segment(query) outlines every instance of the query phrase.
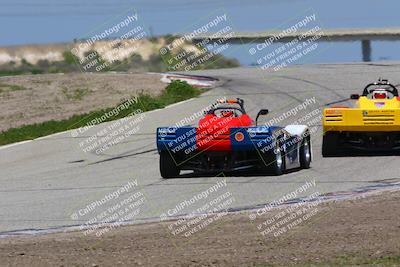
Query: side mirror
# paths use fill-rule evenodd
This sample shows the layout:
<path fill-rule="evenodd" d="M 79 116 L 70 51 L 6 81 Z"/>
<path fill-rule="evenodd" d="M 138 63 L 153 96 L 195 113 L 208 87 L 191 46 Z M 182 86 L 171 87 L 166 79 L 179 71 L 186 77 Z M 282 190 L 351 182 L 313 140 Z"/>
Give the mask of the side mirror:
<path fill-rule="evenodd" d="M 354 100 L 358 100 L 360 97 L 360 95 L 358 94 L 351 94 L 350 99 Z"/>
<path fill-rule="evenodd" d="M 269 111 L 268 109 L 261 109 L 258 113 L 256 117 L 256 127 L 258 124 L 258 118 L 262 115 L 266 115 L 270 112 Z"/>

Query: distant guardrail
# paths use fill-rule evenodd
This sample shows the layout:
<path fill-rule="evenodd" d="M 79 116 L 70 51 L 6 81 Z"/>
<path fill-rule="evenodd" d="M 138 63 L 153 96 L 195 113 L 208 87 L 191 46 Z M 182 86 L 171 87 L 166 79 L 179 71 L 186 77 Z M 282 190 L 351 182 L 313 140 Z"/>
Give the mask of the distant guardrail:
<path fill-rule="evenodd" d="M 371 61 L 371 41 L 396 41 L 400 40 L 400 28 L 389 28 L 385 29 L 379 28 L 374 29 L 322 29 L 316 34 L 305 31 L 300 31 L 289 33 L 273 42 L 287 43 L 301 36 L 305 36 L 311 38 L 318 34 L 318 39 L 315 41 L 322 42 L 349 42 L 360 41 L 362 50 L 363 61 Z M 280 34 L 280 31 L 266 31 L 264 32 L 236 32 L 224 37 L 224 43 L 240 44 L 257 43 L 261 43 Z M 207 39 L 210 41 L 217 41 L 221 39 L 221 36 L 217 36 L 213 33 L 208 33 L 204 34 L 199 34 L 192 38 L 192 42 L 201 42 Z"/>

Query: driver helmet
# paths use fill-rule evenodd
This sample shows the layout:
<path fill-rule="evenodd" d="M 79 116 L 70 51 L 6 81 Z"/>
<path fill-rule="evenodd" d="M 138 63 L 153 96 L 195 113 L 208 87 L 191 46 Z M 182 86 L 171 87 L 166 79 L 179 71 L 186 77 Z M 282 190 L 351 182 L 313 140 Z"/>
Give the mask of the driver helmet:
<path fill-rule="evenodd" d="M 232 111 L 222 111 L 221 113 L 223 117 L 232 117 L 234 114 L 234 112 Z"/>
<path fill-rule="evenodd" d="M 388 95 L 387 91 L 384 89 L 375 89 L 372 93 L 372 98 L 375 99 L 387 99 L 389 98 Z"/>

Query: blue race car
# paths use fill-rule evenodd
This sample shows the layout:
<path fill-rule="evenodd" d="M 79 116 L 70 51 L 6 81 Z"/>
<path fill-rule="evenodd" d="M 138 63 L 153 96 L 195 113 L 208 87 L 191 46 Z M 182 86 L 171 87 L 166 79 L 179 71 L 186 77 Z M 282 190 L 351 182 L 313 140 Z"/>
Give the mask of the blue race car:
<path fill-rule="evenodd" d="M 199 122 L 198 127 L 158 127 L 157 132 L 157 146 L 160 157 L 160 170 L 162 178 L 171 178 L 179 176 L 181 170 L 192 170 L 196 172 L 224 172 L 255 169 L 264 172 L 271 172 L 276 175 L 281 175 L 286 170 L 296 168 L 309 168 L 312 157 L 310 131 L 306 125 L 289 125 L 285 127 L 258 125 L 257 121 L 260 116 L 269 114 L 267 109 L 262 109 L 258 112 L 255 122 L 248 116 L 244 108 L 244 101 L 239 98 L 235 100 L 226 100 L 211 108 Z"/>

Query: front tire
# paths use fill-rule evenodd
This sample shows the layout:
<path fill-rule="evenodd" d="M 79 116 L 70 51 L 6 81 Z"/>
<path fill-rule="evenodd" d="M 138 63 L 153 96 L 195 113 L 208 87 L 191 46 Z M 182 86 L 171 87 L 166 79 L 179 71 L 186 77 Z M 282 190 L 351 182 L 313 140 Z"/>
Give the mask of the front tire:
<path fill-rule="evenodd" d="M 179 176 L 180 170 L 179 168 L 172 157 L 168 151 L 162 151 L 160 154 L 160 171 L 161 175 L 164 179 L 173 178 Z"/>

